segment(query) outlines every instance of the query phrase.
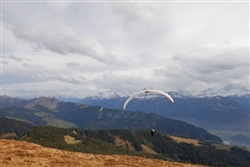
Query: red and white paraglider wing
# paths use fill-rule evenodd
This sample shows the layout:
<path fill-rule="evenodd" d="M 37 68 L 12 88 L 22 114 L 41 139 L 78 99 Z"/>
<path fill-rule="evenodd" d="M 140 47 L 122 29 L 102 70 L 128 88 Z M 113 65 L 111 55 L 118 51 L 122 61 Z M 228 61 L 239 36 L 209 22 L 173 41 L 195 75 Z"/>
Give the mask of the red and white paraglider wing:
<path fill-rule="evenodd" d="M 141 94 L 152 93 L 160 94 L 166 97 L 173 103 L 174 103 L 174 100 L 170 97 L 172 96 L 170 96 L 166 93 L 162 91 L 158 90 L 143 90 L 145 91 L 141 91 L 136 93 L 128 98 L 125 102 L 123 107 L 124 111 L 126 109 L 126 105 L 128 104 L 130 100 L 137 96 Z"/>
<path fill-rule="evenodd" d="M 159 90 L 148 90 L 148 92 L 152 92 L 164 95 L 166 97 L 173 103 L 174 103 L 174 101 L 171 96 L 164 92 Z"/>
<path fill-rule="evenodd" d="M 130 100 L 134 98 L 135 97 L 140 94 L 145 93 L 145 91 L 141 91 L 139 92 L 138 92 L 128 98 L 125 102 L 123 108 L 125 111 L 126 106 Z"/>

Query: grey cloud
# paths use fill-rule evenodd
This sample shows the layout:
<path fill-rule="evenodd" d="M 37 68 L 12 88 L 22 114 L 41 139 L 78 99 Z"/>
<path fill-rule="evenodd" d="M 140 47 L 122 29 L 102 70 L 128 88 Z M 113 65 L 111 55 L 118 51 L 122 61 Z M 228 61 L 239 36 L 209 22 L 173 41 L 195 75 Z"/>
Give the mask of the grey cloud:
<path fill-rule="evenodd" d="M 3 85 L 7 84 L 18 83 L 23 83 L 36 82 L 41 80 L 38 78 L 33 77 L 32 75 L 20 73 L 4 73 L 6 74 L 2 74 L 2 83 Z"/>
<path fill-rule="evenodd" d="M 219 51 L 212 51 L 205 48 L 201 49 L 203 50 L 202 52 L 198 51 L 195 51 L 191 53 L 185 54 L 179 54 L 174 56 L 173 59 L 176 64 L 193 71 L 195 71 L 206 74 L 211 73 L 215 73 L 229 70 L 230 71 L 240 67 L 248 67 L 249 65 L 248 48 L 246 47 L 241 47 L 237 48 L 226 48 Z"/>
<path fill-rule="evenodd" d="M 116 56 L 111 53 L 108 53 L 105 49 L 98 41 L 91 39 L 87 37 L 78 37 L 73 33 L 69 33 L 65 32 L 62 30 L 54 30 L 54 32 L 40 31 L 35 30 L 35 26 L 34 28 L 28 27 L 16 27 L 12 30 L 16 37 L 23 40 L 37 45 L 37 49 L 40 48 L 48 49 L 49 50 L 63 55 L 72 54 L 79 54 L 84 56 L 88 56 L 101 62 L 108 64 L 113 64 L 118 63 L 116 57 Z"/>
<path fill-rule="evenodd" d="M 17 57 L 12 55 L 9 55 L 8 57 L 13 60 L 17 61 L 18 62 L 22 61 L 22 58 Z"/>
<path fill-rule="evenodd" d="M 1 64 L 2 63 L 6 65 L 9 65 L 9 62 L 6 60 L 2 60 Z"/>
<path fill-rule="evenodd" d="M 183 77 L 183 75 L 182 75 L 185 70 L 186 75 L 187 73 L 187 71 L 180 67 L 176 66 L 171 67 L 167 66 L 168 67 L 154 69 L 155 74 L 158 76 L 162 76 L 166 78 L 174 78 Z"/>
<path fill-rule="evenodd" d="M 102 74 L 97 78 L 92 80 L 93 83 L 102 87 L 103 89 L 116 90 L 120 92 L 125 92 L 123 93 L 133 90 L 141 90 L 142 88 L 149 87 L 153 87 L 153 81 L 149 82 L 150 81 L 143 78 L 143 77 L 130 74 L 124 75 L 126 74 L 119 74 L 109 71 L 111 72 L 105 72 Z"/>
<path fill-rule="evenodd" d="M 57 79 L 63 82 L 65 82 L 75 84 L 88 83 L 88 81 L 85 77 L 77 75 L 61 75 L 57 77 Z"/>
<path fill-rule="evenodd" d="M 143 31 L 144 32 L 146 27 L 148 29 L 155 27 L 156 19 L 157 18 L 154 13 L 151 10 L 150 11 L 148 6 L 142 3 L 127 3 L 125 4 L 114 4 L 113 3 L 112 8 L 116 13 L 117 14 L 121 16 L 123 20 L 123 25 L 125 30 L 131 30 L 131 32 L 139 33 Z"/>
<path fill-rule="evenodd" d="M 26 62 L 21 65 L 28 67 L 26 66 L 28 66 L 30 65 Z"/>
<path fill-rule="evenodd" d="M 222 4 L 214 3 L 208 6 L 204 3 L 200 4 L 186 3 L 129 3 L 57 3 L 57 6 L 53 3 L 6 3 L 3 7 L 3 26 L 6 33 L 4 39 L 8 39 L 4 46 L 6 55 L 15 55 L 3 57 L 5 86 L 9 83 L 14 92 L 18 84 L 20 90 L 24 90 L 28 84 L 41 93 L 45 92 L 50 94 L 52 89 L 56 93 L 79 93 L 78 89 L 90 90 L 88 92 L 97 93 L 101 90 L 116 90 L 123 91 L 140 90 L 145 87 L 151 87 L 166 90 L 192 88 L 196 91 L 200 87 L 204 88 L 219 84 L 235 82 L 246 84 L 249 79 L 249 49 L 245 42 L 248 38 L 246 25 L 248 10 L 241 4 L 235 8 L 235 4 Z M 227 12 L 235 9 L 233 13 Z M 237 47 L 241 45 L 246 47 Z"/>
<path fill-rule="evenodd" d="M 71 7 L 71 5 L 65 6 L 59 10 L 55 10 L 55 8 L 46 3 L 41 4 L 37 3 L 32 5 L 32 10 L 24 10 L 29 12 L 23 12 L 22 18 L 18 12 L 21 13 L 20 8 L 11 4 L 5 6 L 3 13 L 4 13 L 3 22 L 5 27 L 8 27 L 18 39 L 28 43 L 37 50 L 46 49 L 52 52 L 58 53 L 64 55 L 75 54 L 79 54 L 83 56 L 87 56 L 106 64 L 114 64 L 119 63 L 117 58 L 115 54 L 105 48 L 101 41 L 92 34 L 85 32 L 85 28 L 89 23 L 84 20 L 79 19 L 79 17 L 77 14 L 77 22 L 72 25 L 67 23 L 68 21 L 63 19 L 59 19 L 56 17 L 64 17 L 68 16 L 67 9 Z M 29 4 L 20 4 L 23 10 L 29 7 Z M 79 25 L 79 21 L 81 23 L 79 27 Z M 77 29 L 75 26 L 77 23 Z"/>
<path fill-rule="evenodd" d="M 156 75 L 162 76 L 167 80 L 174 79 L 177 83 L 181 83 L 185 85 L 191 85 L 191 83 L 199 81 L 201 83 L 205 83 L 202 85 L 209 84 L 221 84 L 239 82 L 245 83 L 249 76 L 249 64 L 248 47 L 239 47 L 237 48 L 221 48 L 223 49 L 216 52 L 214 48 L 198 50 L 183 54 L 181 53 L 173 56 L 172 63 L 164 68 L 159 68 L 155 70 Z M 212 49 L 213 51 L 209 50 Z"/>
<path fill-rule="evenodd" d="M 3 61 L 1 61 L 5 64 L 9 64 L 9 61 L 7 60 L 14 60 L 16 62 L 23 62 L 23 65 L 26 66 L 29 64 L 26 62 L 31 62 L 31 60 L 26 58 L 22 58 L 12 55 L 7 55 L 9 56 L 5 56 L 1 57 L 3 58 Z"/>
<path fill-rule="evenodd" d="M 45 82 L 51 80 L 55 80 L 55 78 L 59 75 L 55 72 L 53 72 L 53 73 L 49 71 L 48 72 L 44 72 L 45 69 L 41 69 L 38 67 L 33 66 L 35 67 L 30 66 L 24 63 L 24 64 L 21 65 L 26 67 L 26 68 L 21 69 L 15 69 L 15 70 L 10 72 L 6 71 L 2 76 L 3 80 L 3 84 L 7 84 L 26 83 L 32 83 Z M 28 72 L 27 69 L 27 67 L 26 66 L 30 67 L 29 68 Z"/>
<path fill-rule="evenodd" d="M 72 62 L 65 64 L 69 67 L 75 67 L 80 65 L 80 64 L 75 62 Z"/>
<path fill-rule="evenodd" d="M 27 61 L 31 62 L 31 60 L 27 58 L 24 58 L 25 61 Z"/>

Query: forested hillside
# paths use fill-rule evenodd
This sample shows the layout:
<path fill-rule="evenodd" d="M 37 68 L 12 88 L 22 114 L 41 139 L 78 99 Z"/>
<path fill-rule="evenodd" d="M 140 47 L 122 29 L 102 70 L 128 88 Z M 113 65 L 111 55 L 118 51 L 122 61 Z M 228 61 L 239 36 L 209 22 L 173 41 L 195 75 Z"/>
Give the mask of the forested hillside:
<path fill-rule="evenodd" d="M 10 137 L 19 137 L 24 135 L 28 133 L 34 126 L 35 125 L 30 124 L 30 123 L 19 120 L 8 118 L 0 117 L 0 136 L 5 135 L 3 136 Z"/>
<path fill-rule="evenodd" d="M 18 140 L 23 140 L 39 144 L 48 147 L 72 151 L 79 152 L 99 154 L 118 155 L 130 155 L 158 159 L 182 162 L 185 163 L 200 164 L 212 166 L 248 166 L 250 163 L 250 152 L 239 147 L 234 147 L 228 146 L 218 143 L 213 143 L 202 140 L 191 139 L 179 136 L 174 136 L 157 132 L 152 137 L 149 131 L 141 130 L 124 130 L 120 129 L 106 130 L 81 130 L 77 128 L 62 128 L 50 126 L 34 126 L 26 122 L 16 120 L 7 118 L 1 118 L 1 138 L 14 138 Z M 15 133 L 15 136 L 9 136 L 5 134 Z"/>
<path fill-rule="evenodd" d="M 215 166 L 250 166 L 250 155 L 248 151 L 238 147 L 226 147 L 222 145 L 218 148 L 218 144 L 215 144 L 203 141 L 198 141 L 196 144 L 187 142 L 178 142 L 170 136 L 157 133 L 152 137 L 148 131 L 126 130 L 90 130 L 82 131 L 78 129 L 65 129 L 47 126 L 38 126 L 31 131 L 21 140 L 25 140 L 49 147 L 74 151 L 81 152 L 104 154 L 124 154 L 148 157 L 149 158 L 166 159 L 174 161 Z"/>

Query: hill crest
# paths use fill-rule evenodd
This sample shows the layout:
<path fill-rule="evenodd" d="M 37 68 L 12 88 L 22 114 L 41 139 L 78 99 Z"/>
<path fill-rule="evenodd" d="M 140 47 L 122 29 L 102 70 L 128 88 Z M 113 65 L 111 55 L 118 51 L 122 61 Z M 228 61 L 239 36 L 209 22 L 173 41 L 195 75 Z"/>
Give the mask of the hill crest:
<path fill-rule="evenodd" d="M 21 166 L 19 167 L 34 166 L 55 166 L 53 167 L 62 166 L 83 166 L 94 167 L 105 166 L 136 167 L 142 167 L 140 166 L 149 167 L 153 166 L 162 167 L 166 167 L 164 166 L 173 167 L 206 167 L 203 165 L 195 165 L 184 163 L 173 162 L 161 160 L 151 159 L 144 158 L 140 157 L 121 155 L 104 155 L 94 154 L 80 153 L 67 151 L 44 147 L 36 144 L 23 141 L 0 139 L 0 144 L 2 147 L 0 163 L 4 166 L 12 167 Z"/>

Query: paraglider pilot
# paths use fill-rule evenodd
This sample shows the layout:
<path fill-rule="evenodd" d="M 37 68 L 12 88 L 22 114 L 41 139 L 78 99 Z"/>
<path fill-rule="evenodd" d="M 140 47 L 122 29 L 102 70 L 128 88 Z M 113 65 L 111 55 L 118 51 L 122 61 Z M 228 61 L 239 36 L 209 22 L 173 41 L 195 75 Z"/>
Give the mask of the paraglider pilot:
<path fill-rule="evenodd" d="M 152 128 L 150 132 L 152 137 L 153 135 L 154 137 L 155 130 Z"/>

